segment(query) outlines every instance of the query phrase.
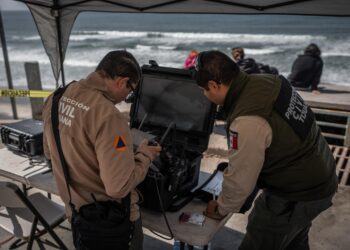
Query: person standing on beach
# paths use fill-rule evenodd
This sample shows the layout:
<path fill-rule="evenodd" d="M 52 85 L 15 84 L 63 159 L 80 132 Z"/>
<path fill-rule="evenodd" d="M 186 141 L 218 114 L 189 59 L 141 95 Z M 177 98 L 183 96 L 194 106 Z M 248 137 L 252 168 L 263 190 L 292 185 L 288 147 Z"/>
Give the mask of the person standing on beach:
<path fill-rule="evenodd" d="M 77 210 L 85 205 L 93 203 L 95 198 L 98 202 L 111 200 L 119 202 L 131 193 L 130 198 L 130 219 L 133 223 L 134 231 L 130 249 L 137 250 L 142 249 L 143 240 L 142 225 L 138 205 L 138 195 L 135 190 L 136 186 L 144 180 L 151 162 L 160 152 L 161 146 L 149 146 L 147 141 L 142 142 L 134 154 L 132 140 L 128 122 L 114 105 L 124 100 L 128 94 L 136 88 L 141 78 L 141 70 L 135 58 L 128 51 L 111 51 L 103 58 L 95 70 L 84 79 L 70 83 L 59 102 L 59 132 L 64 156 L 68 166 L 71 182 L 71 188 L 72 202 Z M 54 174 L 56 180 L 59 193 L 66 206 L 67 218 L 71 218 L 72 212 L 69 204 L 69 197 L 64 175 L 57 150 L 51 123 L 51 115 L 52 95 L 45 103 L 43 114 L 44 126 L 44 150 L 46 158 L 51 160 Z M 107 249 L 104 244 L 109 244 L 103 239 L 94 239 L 97 246 L 81 246 L 78 240 L 74 239 L 74 243 L 77 249 Z"/>
<path fill-rule="evenodd" d="M 318 87 L 322 73 L 323 67 L 323 62 L 321 58 L 321 51 L 317 45 L 311 42 L 304 50 L 304 55 L 299 55 L 297 59 L 293 63 L 291 73 L 288 77 L 288 79 L 293 86 L 299 88 L 311 88 L 312 93 L 316 94 L 320 94 Z"/>
<path fill-rule="evenodd" d="M 256 185 L 264 191 L 259 195 L 249 216 L 246 234 L 239 249 L 243 250 L 266 249 L 293 249 L 298 250 L 309 249 L 308 236 L 312 221 L 323 211 L 332 206 L 332 199 L 337 189 L 338 181 L 335 171 L 335 162 L 329 147 L 316 123 L 312 111 L 284 77 L 273 75 L 247 75 L 224 53 L 217 51 L 206 51 L 199 54 L 195 67 L 194 78 L 206 97 L 211 101 L 223 107 L 226 123 L 229 154 L 229 163 L 224 173 L 224 178 L 221 192 L 217 200 L 209 200 L 205 214 L 208 218 L 221 219 L 230 213 L 237 213 Z"/>

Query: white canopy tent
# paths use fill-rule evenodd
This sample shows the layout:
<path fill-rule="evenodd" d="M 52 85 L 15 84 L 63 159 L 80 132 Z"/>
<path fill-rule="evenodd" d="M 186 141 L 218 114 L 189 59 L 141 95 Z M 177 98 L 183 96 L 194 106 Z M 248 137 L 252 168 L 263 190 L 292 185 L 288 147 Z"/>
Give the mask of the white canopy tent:
<path fill-rule="evenodd" d="M 289 15 L 293 14 L 300 15 L 344 16 L 350 16 L 350 0 L 103 0 L 99 1 L 87 0 L 16 0 L 24 3 L 28 6 L 35 21 L 45 49 L 51 63 L 55 79 L 57 82 L 62 71 L 62 82 L 64 82 L 63 63 L 72 27 L 79 13 L 83 11 L 117 12 L 124 13 L 182 13 L 205 14 L 278 14 Z"/>

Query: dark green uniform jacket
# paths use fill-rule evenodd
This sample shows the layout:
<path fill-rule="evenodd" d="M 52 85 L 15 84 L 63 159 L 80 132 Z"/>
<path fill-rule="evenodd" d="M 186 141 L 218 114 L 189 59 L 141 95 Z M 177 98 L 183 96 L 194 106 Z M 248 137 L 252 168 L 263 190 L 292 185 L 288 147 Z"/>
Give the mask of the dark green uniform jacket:
<path fill-rule="evenodd" d="M 257 183 L 258 187 L 272 194 L 291 201 L 308 201 L 321 199 L 331 195 L 336 191 L 338 182 L 335 172 L 335 162 L 329 147 L 316 123 L 311 109 L 304 103 L 302 99 L 285 78 L 273 75 L 249 75 L 241 72 L 231 85 L 225 100 L 224 109 L 227 119 L 227 129 L 233 120 L 240 116 L 259 116 L 267 120 L 272 129 L 272 142 L 270 146 L 265 152 L 265 161 Z"/>

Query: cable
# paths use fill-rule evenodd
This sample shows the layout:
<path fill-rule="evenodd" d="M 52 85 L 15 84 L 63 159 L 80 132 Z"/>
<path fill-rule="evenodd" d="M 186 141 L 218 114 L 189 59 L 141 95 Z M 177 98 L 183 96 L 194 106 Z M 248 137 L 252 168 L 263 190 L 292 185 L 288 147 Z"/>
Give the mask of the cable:
<path fill-rule="evenodd" d="M 171 238 L 168 238 L 161 235 L 152 230 L 149 230 L 153 233 L 159 237 L 166 240 L 170 240 L 174 238 L 174 236 L 169 224 L 168 219 L 167 219 L 165 211 L 163 206 L 163 202 L 162 202 L 159 190 L 157 180 L 155 179 L 154 178 L 155 182 L 156 188 L 159 201 L 163 217 L 164 217 L 165 221 L 170 233 Z"/>
<path fill-rule="evenodd" d="M 227 162 L 222 162 L 218 164 L 216 169 L 215 170 L 208 178 L 204 183 L 191 193 L 180 203 L 176 205 L 174 205 L 175 203 L 167 210 L 169 211 L 176 211 L 178 210 L 193 199 L 197 196 L 200 192 L 216 175 L 219 171 L 223 171 L 227 168 L 228 164 Z"/>

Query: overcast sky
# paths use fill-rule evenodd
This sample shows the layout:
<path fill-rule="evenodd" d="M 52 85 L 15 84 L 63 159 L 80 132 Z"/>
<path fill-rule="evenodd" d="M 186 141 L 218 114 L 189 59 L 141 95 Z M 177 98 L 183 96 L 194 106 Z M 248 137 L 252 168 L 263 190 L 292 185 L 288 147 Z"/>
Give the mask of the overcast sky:
<path fill-rule="evenodd" d="M 27 10 L 27 8 L 24 3 L 19 2 L 12 0 L 0 0 L 0 6 L 1 10 Z"/>

